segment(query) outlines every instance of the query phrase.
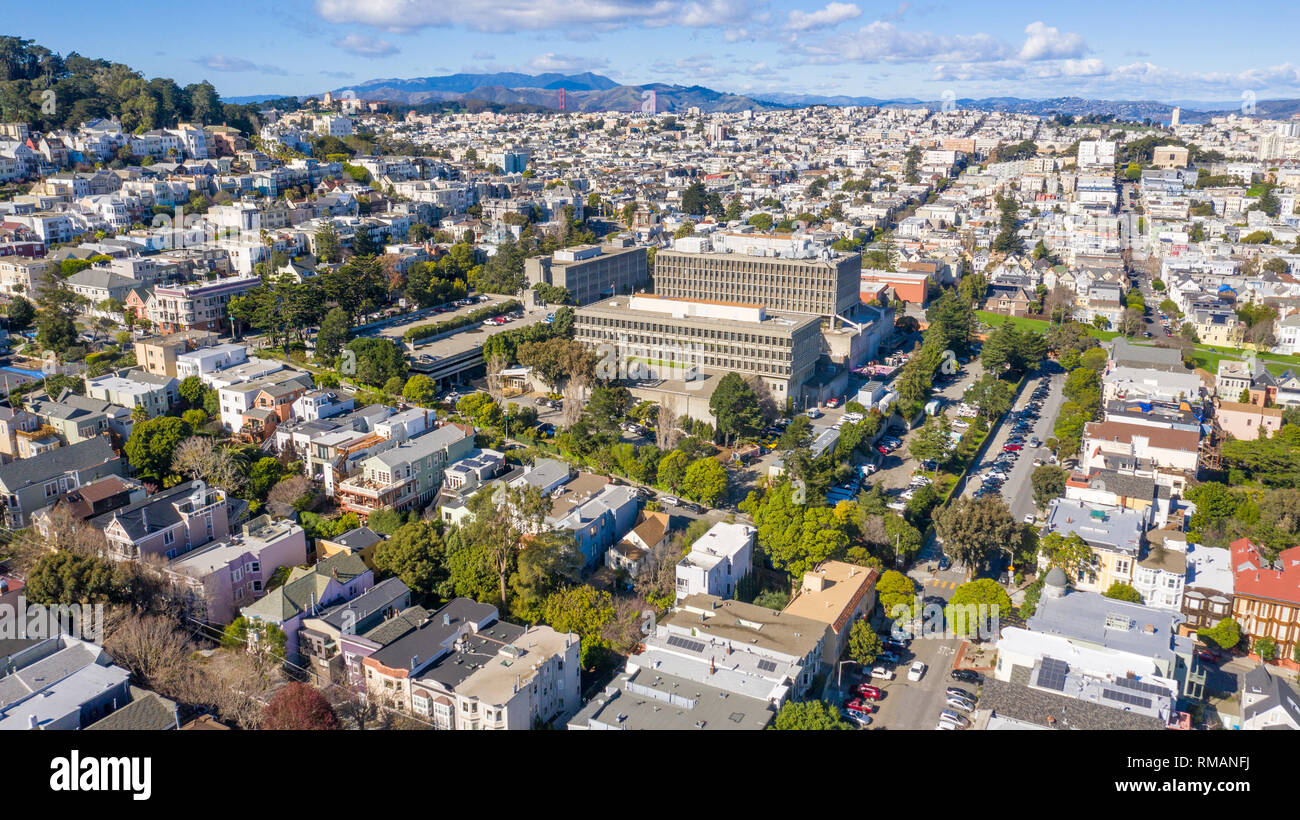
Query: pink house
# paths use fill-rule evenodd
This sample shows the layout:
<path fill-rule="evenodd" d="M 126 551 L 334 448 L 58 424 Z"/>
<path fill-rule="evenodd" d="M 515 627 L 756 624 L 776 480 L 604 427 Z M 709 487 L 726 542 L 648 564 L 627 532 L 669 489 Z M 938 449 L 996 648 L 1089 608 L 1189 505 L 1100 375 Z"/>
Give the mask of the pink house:
<path fill-rule="evenodd" d="M 1220 401 L 1216 407 L 1215 420 L 1221 430 L 1239 440 L 1257 440 L 1264 429 L 1270 437 L 1282 427 L 1282 411 L 1278 408 L 1264 407 L 1256 404 Z"/>
<path fill-rule="evenodd" d="M 262 516 L 244 525 L 241 533 L 181 555 L 166 567 L 168 574 L 189 589 L 192 616 L 209 623 L 227 624 L 237 616 L 240 607 L 253 603 L 265 595 L 265 583 L 278 568 L 301 565 L 308 559 L 304 528 L 288 520 L 271 520 L 269 516 Z"/>
<path fill-rule="evenodd" d="M 164 490 L 138 502 L 91 520 L 93 525 L 103 530 L 110 553 L 114 558 L 135 560 L 147 558 L 173 559 L 192 550 L 229 536 L 228 511 L 225 493 L 200 481 L 192 481 Z"/>

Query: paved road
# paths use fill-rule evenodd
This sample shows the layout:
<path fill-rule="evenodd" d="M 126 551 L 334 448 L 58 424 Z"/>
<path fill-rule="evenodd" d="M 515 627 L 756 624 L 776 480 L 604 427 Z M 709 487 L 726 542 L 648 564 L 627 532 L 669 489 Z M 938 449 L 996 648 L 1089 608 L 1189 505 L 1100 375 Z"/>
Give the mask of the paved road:
<path fill-rule="evenodd" d="M 1063 401 L 1062 390 L 1066 376 L 1055 363 L 1047 362 L 1042 370 L 1028 379 L 1016 398 L 1013 409 L 992 433 L 993 439 L 981 460 L 970 472 L 971 477 L 963 491 L 963 496 L 970 497 L 982 485 L 976 476 L 985 474 L 993 466 L 1014 426 L 1012 415 L 1028 406 L 1034 389 L 1040 384 L 1043 376 L 1049 376 L 1049 392 L 1026 440 L 1035 435 L 1043 442 L 1051 436 L 1057 414 Z M 1031 479 L 1034 458 L 1039 457 L 1046 461 L 1051 452 L 1045 447 L 1031 448 L 1026 446 L 1014 463 L 1000 493 L 1007 502 L 1015 519 L 1019 521 L 1037 511 L 1033 499 Z"/>
<path fill-rule="evenodd" d="M 887 490 L 904 488 L 908 485 L 914 472 L 918 469 L 919 463 L 908 455 L 908 446 L 916 430 L 909 430 L 906 435 L 900 436 L 903 440 L 902 446 L 888 456 L 877 456 L 875 462 L 881 469 L 871 477 L 872 482 L 879 483 Z M 983 372 L 978 360 L 973 360 L 967 365 L 963 366 L 961 372 L 955 378 L 940 386 L 934 391 L 933 396 L 943 401 L 943 411 L 949 415 L 951 421 L 956 419 L 953 409 L 959 402 L 969 386 L 980 378 Z"/>

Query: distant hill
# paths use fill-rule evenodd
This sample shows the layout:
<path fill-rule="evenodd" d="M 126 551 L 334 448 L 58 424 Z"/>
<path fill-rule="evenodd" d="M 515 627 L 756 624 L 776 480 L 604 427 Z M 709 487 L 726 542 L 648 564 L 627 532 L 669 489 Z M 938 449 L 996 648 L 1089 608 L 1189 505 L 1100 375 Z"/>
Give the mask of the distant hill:
<path fill-rule="evenodd" d="M 656 92 L 656 109 L 661 112 L 683 111 L 694 106 L 706 112 L 757 111 L 816 105 L 942 108 L 945 101 L 844 95 L 823 95 L 770 92 L 744 95 L 720 91 L 697 85 L 685 86 L 664 84 L 622 85 L 605 76 L 590 72 L 575 74 L 549 73 L 534 75 L 512 72 L 480 74 L 469 73 L 413 78 L 380 78 L 331 90 L 335 96 L 353 94 L 365 100 L 386 101 L 403 107 L 476 100 L 503 106 L 526 106 L 557 110 L 563 89 L 567 111 L 640 111 L 646 91 Z M 1181 121 L 1194 124 L 1240 108 L 1240 103 L 1139 100 L 1100 100 L 1077 97 L 1034 99 L 1011 97 L 988 97 L 952 101 L 960 108 L 1048 116 L 1057 113 L 1078 117 L 1109 116 L 1118 120 L 1168 122 L 1174 106 L 1182 106 Z M 1284 118 L 1300 113 L 1300 100 L 1259 100 L 1255 108 L 1258 115 Z M 276 98 L 273 94 L 226 99 L 230 103 L 256 103 Z"/>

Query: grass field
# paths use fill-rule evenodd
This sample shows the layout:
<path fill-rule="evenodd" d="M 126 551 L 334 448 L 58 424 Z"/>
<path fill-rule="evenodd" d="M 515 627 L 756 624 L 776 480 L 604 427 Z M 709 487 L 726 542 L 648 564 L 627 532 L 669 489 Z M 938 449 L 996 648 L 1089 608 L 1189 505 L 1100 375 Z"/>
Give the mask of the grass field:
<path fill-rule="evenodd" d="M 976 311 L 976 316 L 983 322 L 993 328 L 999 327 L 1008 320 L 1019 330 L 1042 334 L 1046 333 L 1050 323 L 1045 320 L 1033 319 L 1022 317 L 1010 317 L 986 311 Z M 1112 331 L 1104 331 L 1088 326 L 1090 334 L 1102 341 L 1109 341 L 1122 334 Z"/>

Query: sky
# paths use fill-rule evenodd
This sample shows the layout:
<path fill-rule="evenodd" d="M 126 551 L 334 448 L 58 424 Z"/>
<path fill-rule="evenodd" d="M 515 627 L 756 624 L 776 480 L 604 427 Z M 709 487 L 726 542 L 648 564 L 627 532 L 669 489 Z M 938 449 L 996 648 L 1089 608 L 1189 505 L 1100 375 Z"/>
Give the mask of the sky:
<path fill-rule="evenodd" d="M 192 6 L 172 0 L 132 0 L 129 13 L 101 0 L 60 0 L 50 13 L 17 18 L 14 33 L 66 55 L 69 51 L 126 63 L 150 77 L 168 76 L 183 84 L 209 79 L 223 96 L 319 93 L 376 78 L 406 78 L 464 72 L 597 72 L 623 84 L 665 82 L 754 95 L 771 92 L 937 100 L 1000 96 L 1233 102 L 1250 93 L 1261 99 L 1300 96 L 1300 51 L 1294 47 L 1300 8 L 1293 2 L 1250 2 L 1249 12 L 1224 2 L 1102 1 L 1062 4 L 1008 0 L 997 2 L 842 2 L 838 0 L 421 0 L 225 0 Z"/>

